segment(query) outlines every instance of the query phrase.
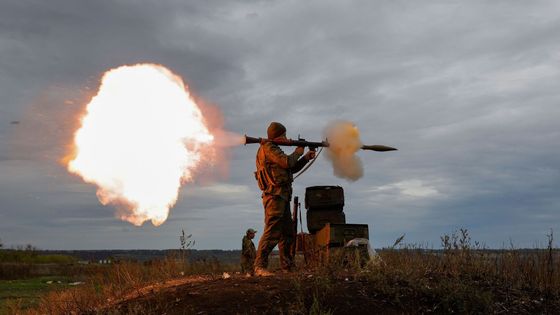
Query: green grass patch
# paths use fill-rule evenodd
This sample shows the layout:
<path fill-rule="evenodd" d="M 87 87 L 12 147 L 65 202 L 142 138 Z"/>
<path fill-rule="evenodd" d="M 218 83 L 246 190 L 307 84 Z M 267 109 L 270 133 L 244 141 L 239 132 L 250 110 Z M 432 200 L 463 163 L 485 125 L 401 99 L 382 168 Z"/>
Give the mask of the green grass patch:
<path fill-rule="evenodd" d="M 22 309 L 37 306 L 38 300 L 41 295 L 51 290 L 64 288 L 68 287 L 73 280 L 67 277 L 55 276 L 45 276 L 36 278 L 21 280 L 0 280 L 0 314 L 10 314 L 6 304 L 17 300 Z"/>

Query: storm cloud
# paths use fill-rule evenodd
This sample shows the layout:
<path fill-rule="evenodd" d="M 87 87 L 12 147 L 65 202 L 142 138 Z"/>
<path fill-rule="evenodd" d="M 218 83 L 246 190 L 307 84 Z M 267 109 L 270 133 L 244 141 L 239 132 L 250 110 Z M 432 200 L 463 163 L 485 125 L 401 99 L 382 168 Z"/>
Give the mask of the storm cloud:
<path fill-rule="evenodd" d="M 114 209 L 100 205 L 95 196 L 95 188 L 68 174 L 58 161 L 76 124 L 76 116 L 97 87 L 102 72 L 119 65 L 146 62 L 161 63 L 183 77 L 195 95 L 222 110 L 226 130 L 263 137 L 269 121 L 281 121 L 287 126 L 288 136 L 319 140 L 327 123 L 343 118 L 358 125 L 363 143 L 396 146 L 400 151 L 383 153 L 360 152 L 365 176 L 353 183 L 334 176 L 331 164 L 322 157 L 294 185 L 295 194 L 302 197 L 306 185 L 342 185 L 345 189 L 347 222 L 369 224 L 374 247 L 388 246 L 404 232 L 408 242 L 439 245 L 439 236 L 462 226 L 469 229 L 473 238 L 495 248 L 510 240 L 518 247 L 532 247 L 552 228 L 560 227 L 560 146 L 560 93 L 557 85 L 560 80 L 560 5 L 554 1 L 305 1 L 99 1 L 31 1 L 3 1 L 0 5 L 0 237 L 6 245 L 31 243 L 45 249 L 133 248 L 177 248 L 180 229 L 193 234 L 198 248 L 238 248 L 243 233 L 249 226 L 261 231 L 263 216 L 259 190 L 253 177 L 256 146 L 236 147 L 230 150 L 229 176 L 186 185 L 166 224 L 157 228 L 147 224 L 138 228 L 114 218 Z"/>

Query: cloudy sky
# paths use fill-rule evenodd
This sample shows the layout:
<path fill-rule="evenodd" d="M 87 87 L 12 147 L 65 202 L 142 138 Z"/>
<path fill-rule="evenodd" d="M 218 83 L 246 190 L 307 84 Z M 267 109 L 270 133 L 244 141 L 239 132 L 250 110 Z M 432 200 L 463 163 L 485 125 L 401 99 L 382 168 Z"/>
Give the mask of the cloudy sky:
<path fill-rule="evenodd" d="M 95 195 L 96 188 L 67 173 L 59 161 L 77 124 L 74 118 L 96 91 L 103 71 L 122 65 L 143 62 L 161 63 L 183 77 L 193 92 L 222 111 L 226 130 L 262 137 L 270 120 L 285 122 L 289 136 L 320 140 L 325 124 L 338 118 L 354 122 L 360 129 L 364 143 L 395 145 L 400 151 L 384 153 L 360 152 L 366 175 L 354 183 L 335 177 L 324 155 L 294 185 L 295 194 L 302 197 L 306 185 L 340 185 L 345 188 L 347 223 L 368 223 L 374 247 L 388 246 L 406 232 L 405 242 L 440 247 L 439 237 L 461 227 L 469 229 L 473 239 L 494 247 L 510 246 L 531 247 L 543 242 L 551 227 L 560 232 L 560 40 L 560 4 L 556 1 L 138 1 L 7 0 L 0 3 L 0 237 L 6 246 L 30 243 L 42 249 L 177 248 L 180 229 L 193 234 L 198 249 L 239 249 L 241 236 L 249 226 L 262 231 L 263 212 L 253 175 L 255 147 L 235 147 L 229 151 L 228 175 L 185 185 L 167 222 L 158 228 L 147 222 L 140 228 L 114 218 L 115 208 L 100 205 Z"/>

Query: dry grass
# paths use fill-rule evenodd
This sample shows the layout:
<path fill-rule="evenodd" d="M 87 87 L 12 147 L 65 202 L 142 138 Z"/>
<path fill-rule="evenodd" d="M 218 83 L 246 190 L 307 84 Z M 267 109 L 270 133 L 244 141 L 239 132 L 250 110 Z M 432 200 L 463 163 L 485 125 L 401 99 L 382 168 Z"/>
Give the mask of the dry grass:
<path fill-rule="evenodd" d="M 472 244 L 467 230 L 461 230 L 441 238 L 443 250 L 433 250 L 414 245 L 399 245 L 379 251 L 380 259 L 365 264 L 359 252 L 333 254 L 327 263 L 313 269 L 303 269 L 295 274 L 291 291 L 298 293 L 295 300 L 285 302 L 290 304 L 291 314 L 335 314 L 342 312 L 340 300 L 346 300 L 350 303 L 364 303 L 364 307 L 376 307 L 387 312 L 438 313 L 560 313 L 560 252 L 553 247 L 553 234 L 549 235 L 548 248 L 527 250 L 508 249 L 502 250 L 488 250 L 476 243 Z M 188 264 L 179 257 L 166 259 L 148 264 L 125 262 L 91 271 L 86 284 L 72 289 L 49 293 L 43 297 L 37 309 L 23 312 L 14 304 L 14 312 L 33 314 L 64 314 L 119 313 L 111 305 L 153 285 L 180 278 L 184 275 L 220 274 L 224 271 L 238 270 L 238 266 L 223 266 L 216 261 Z M 146 314 L 165 311 L 167 296 L 155 294 L 149 305 L 154 309 L 127 309 L 126 313 Z"/>
<path fill-rule="evenodd" d="M 86 282 L 82 285 L 73 288 L 49 292 L 40 299 L 37 309 L 20 309 L 16 300 L 11 302 L 10 306 L 13 313 L 24 314 L 85 314 L 106 313 L 110 306 L 137 294 L 147 287 L 159 287 L 170 281 L 192 275 L 199 275 L 204 274 L 209 275 L 221 273 L 225 270 L 231 270 L 238 267 L 234 266 L 223 265 L 214 260 L 202 262 L 190 263 L 179 257 L 169 257 L 165 259 L 144 263 L 125 261 L 106 266 L 98 266 L 89 268 L 86 277 Z"/>
<path fill-rule="evenodd" d="M 365 295 L 369 298 L 374 297 L 391 310 L 398 312 L 431 313 L 560 313 L 560 252 L 552 246 L 552 231 L 548 238 L 548 247 L 544 249 L 520 250 L 511 248 L 506 250 L 487 250 L 477 243 L 472 244 L 467 230 L 462 229 L 451 234 L 442 236 L 442 250 L 431 250 L 415 245 L 402 245 L 397 249 L 391 248 L 380 251 L 378 260 L 374 263 L 363 264 L 358 254 L 350 258 L 346 255 L 339 255 L 315 271 L 312 293 L 305 301 L 299 301 L 298 309 L 315 310 L 326 313 L 337 309 L 333 300 L 341 296 L 341 285 L 346 281 L 359 282 Z"/>

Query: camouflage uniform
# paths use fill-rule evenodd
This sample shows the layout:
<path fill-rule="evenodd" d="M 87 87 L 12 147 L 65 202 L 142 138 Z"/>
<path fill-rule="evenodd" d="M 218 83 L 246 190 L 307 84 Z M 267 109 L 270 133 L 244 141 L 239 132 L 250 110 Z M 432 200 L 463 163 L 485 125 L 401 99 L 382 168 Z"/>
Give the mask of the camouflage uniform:
<path fill-rule="evenodd" d="M 255 245 L 249 237 L 245 235 L 242 240 L 241 264 L 242 273 L 253 273 L 253 267 L 256 255 Z"/>
<path fill-rule="evenodd" d="M 262 180 L 264 185 L 258 184 L 263 191 L 262 196 L 265 213 L 265 227 L 259 242 L 257 255 L 255 263 L 255 268 L 266 268 L 268 265 L 268 256 L 277 244 L 279 248 L 280 261 L 282 269 L 290 269 L 293 265 L 293 258 L 290 251 L 290 248 L 294 238 L 293 222 L 291 217 L 290 206 L 292 191 L 293 174 L 302 169 L 308 161 L 304 158 L 300 159 L 301 155 L 295 152 L 287 156 L 279 146 L 270 142 L 267 142 L 258 149 L 256 162 L 257 166 L 257 172 L 264 169 L 266 174 Z"/>

